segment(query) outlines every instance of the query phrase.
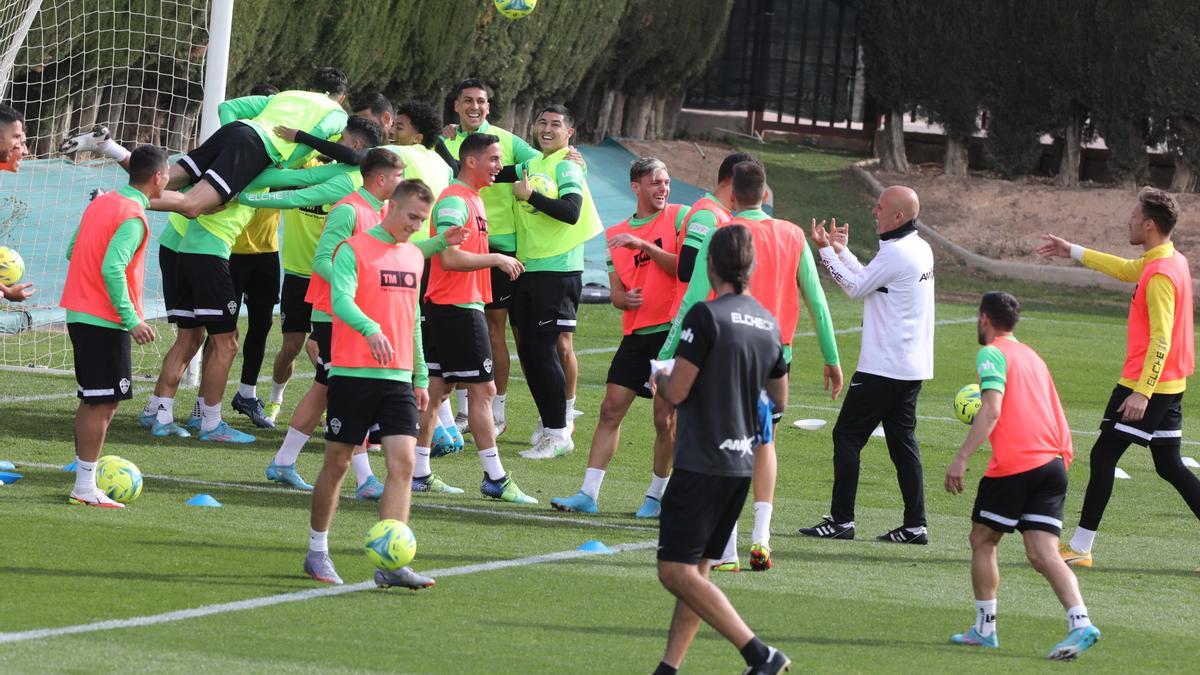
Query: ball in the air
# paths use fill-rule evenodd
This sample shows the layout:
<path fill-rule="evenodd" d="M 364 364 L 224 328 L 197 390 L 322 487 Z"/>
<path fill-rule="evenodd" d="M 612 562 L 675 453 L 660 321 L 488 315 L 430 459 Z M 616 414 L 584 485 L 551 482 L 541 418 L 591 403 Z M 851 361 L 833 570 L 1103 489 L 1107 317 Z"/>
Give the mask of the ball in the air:
<path fill-rule="evenodd" d="M 6 286 L 11 286 L 18 283 L 24 275 L 25 271 L 25 264 L 20 254 L 16 251 L 8 247 L 4 247 L 0 246 L 0 282 Z"/>
<path fill-rule="evenodd" d="M 970 384 L 961 388 L 955 396 L 954 403 L 954 411 L 957 418 L 965 424 L 971 425 L 982 404 L 980 388 L 978 384 Z"/>
<path fill-rule="evenodd" d="M 528 176 L 529 186 L 533 191 L 551 199 L 557 199 L 559 195 L 556 182 L 544 174 L 532 174 Z M 527 201 L 518 201 L 519 206 L 528 213 L 535 214 L 540 211 Z"/>
<path fill-rule="evenodd" d="M 112 456 L 101 458 L 96 467 L 96 483 L 97 487 L 115 501 L 122 503 L 129 503 L 137 499 L 141 494 L 143 482 L 143 477 L 137 466 L 130 461 L 119 457 Z"/>
<path fill-rule="evenodd" d="M 416 543 L 414 534 L 405 523 L 392 519 L 378 521 L 368 532 L 365 539 L 365 549 L 368 559 L 378 568 L 390 571 L 404 567 L 412 561 L 416 552 Z"/>
<path fill-rule="evenodd" d="M 494 4 L 498 12 L 507 18 L 513 20 L 524 18 L 534 11 L 538 0 L 494 0 Z"/>

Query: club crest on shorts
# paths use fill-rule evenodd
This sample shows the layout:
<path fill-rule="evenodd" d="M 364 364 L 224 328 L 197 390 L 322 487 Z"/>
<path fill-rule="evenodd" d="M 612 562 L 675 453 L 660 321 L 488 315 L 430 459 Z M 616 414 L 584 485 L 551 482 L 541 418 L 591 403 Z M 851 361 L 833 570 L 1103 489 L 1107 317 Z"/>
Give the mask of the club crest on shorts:
<path fill-rule="evenodd" d="M 485 358 L 483 362 L 483 368 L 486 373 L 491 373 L 493 368 L 493 362 L 491 358 Z"/>
<path fill-rule="evenodd" d="M 125 394 L 129 392 L 131 384 L 130 380 L 127 378 L 123 378 L 119 381 L 118 386 L 121 394 Z"/>
<path fill-rule="evenodd" d="M 230 301 L 227 305 L 228 310 L 231 315 L 236 315 L 238 307 L 237 301 Z"/>
<path fill-rule="evenodd" d="M 334 434 L 339 434 L 342 426 L 342 423 L 340 419 L 335 417 L 330 419 L 328 423 L 329 430 Z"/>

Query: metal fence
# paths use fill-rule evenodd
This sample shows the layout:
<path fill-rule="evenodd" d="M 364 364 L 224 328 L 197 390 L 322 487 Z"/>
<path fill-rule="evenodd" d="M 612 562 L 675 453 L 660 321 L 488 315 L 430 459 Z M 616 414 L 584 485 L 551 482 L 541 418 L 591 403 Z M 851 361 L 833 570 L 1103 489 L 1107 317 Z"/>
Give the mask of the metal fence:
<path fill-rule="evenodd" d="M 708 76 L 689 91 L 685 106 L 691 108 L 746 111 L 752 131 L 780 130 L 868 137 L 874 131 L 875 117 L 867 107 L 853 0 L 739 0 L 734 6 L 721 53 Z"/>

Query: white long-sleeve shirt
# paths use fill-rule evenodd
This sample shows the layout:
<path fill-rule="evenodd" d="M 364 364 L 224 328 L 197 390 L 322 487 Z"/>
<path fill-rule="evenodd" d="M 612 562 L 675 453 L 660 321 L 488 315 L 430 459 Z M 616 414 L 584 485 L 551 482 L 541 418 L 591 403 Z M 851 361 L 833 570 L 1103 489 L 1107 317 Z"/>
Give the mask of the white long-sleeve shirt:
<path fill-rule="evenodd" d="M 838 255 L 830 245 L 820 249 L 821 262 L 849 297 L 864 299 L 863 332 L 857 371 L 900 380 L 927 380 L 933 378 L 933 345 L 935 312 L 933 256 L 930 246 L 913 231 L 893 239 L 881 239 L 879 253 L 864 268 L 847 247 Z"/>

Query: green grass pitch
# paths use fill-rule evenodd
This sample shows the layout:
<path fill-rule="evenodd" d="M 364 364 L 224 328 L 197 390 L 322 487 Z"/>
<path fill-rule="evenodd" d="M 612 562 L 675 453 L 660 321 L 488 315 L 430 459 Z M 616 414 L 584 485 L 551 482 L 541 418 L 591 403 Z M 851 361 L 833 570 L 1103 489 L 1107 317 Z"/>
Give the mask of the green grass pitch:
<path fill-rule="evenodd" d="M 548 500 L 578 490 L 619 324 L 612 307 L 584 306 L 580 320 L 577 450 L 563 459 L 535 462 L 516 456 L 533 425 L 533 406 L 522 381 L 514 380 L 509 401 L 510 428 L 499 444 L 506 466 L 539 506 L 518 508 L 479 497 L 480 465 L 470 451 L 433 462 L 436 472 L 468 493 L 455 497 L 416 495 L 411 524 L 418 540 L 417 569 L 443 571 L 437 587 L 419 593 L 365 590 L 166 622 L 9 642 L 11 633 L 141 617 L 323 588 L 300 573 L 307 539 L 308 497 L 264 482 L 263 472 L 284 432 L 263 433 L 253 446 L 227 446 L 150 438 L 135 421 L 151 385 L 138 381 L 135 402 L 121 407 L 106 450 L 135 461 L 147 476 L 142 497 L 124 512 L 67 506 L 71 475 L 54 468 L 72 460 L 72 378 L 0 370 L 3 406 L 1 458 L 18 462 L 24 481 L 0 488 L 0 671 L 12 673 L 111 670 L 159 672 L 650 672 L 661 656 L 673 600 L 656 580 L 653 549 L 656 527 L 632 518 L 649 479 L 652 430 L 649 403 L 638 400 L 627 420 L 595 517 L 553 513 Z M 967 431 L 951 414 L 954 391 L 974 379 L 975 301 L 987 288 L 1010 288 L 1029 308 L 1016 334 L 1041 353 L 1052 369 L 1072 427 L 1076 449 L 1065 519 L 1073 529 L 1088 474 L 1088 450 L 1124 353 L 1124 298 L 1120 295 L 981 279 L 945 262 L 939 270 L 936 378 L 925 385 L 918 407 L 931 542 L 927 548 L 877 544 L 872 537 L 900 524 L 900 499 L 884 442 L 873 438 L 864 450 L 857 516 L 860 540 L 834 543 L 800 538 L 795 532 L 828 511 L 832 464 L 829 431 L 801 432 L 790 425 L 801 416 L 834 420 L 839 405 L 820 390 L 818 350 L 812 337 L 797 338 L 789 408 L 780 432 L 772 571 L 715 576 L 754 630 L 790 655 L 799 669 L 827 672 L 1035 671 L 1067 667 L 1042 661 L 1045 652 L 1066 633 L 1064 614 L 1047 585 L 1028 565 L 1016 535 L 1000 546 L 999 650 L 985 652 L 946 643 L 973 620 L 967 537 L 974 486 L 988 458 L 983 452 L 972 461 L 967 495 L 950 496 L 941 488 L 944 469 Z M 1200 527 L 1170 486 L 1156 477 L 1147 451 L 1132 447 L 1120 464 L 1133 478 L 1119 481 L 1096 546 L 1096 568 L 1078 572 L 1086 603 L 1104 638 L 1078 666 L 1112 672 L 1194 670 Z M 868 201 L 843 173 L 851 158 L 782 146 L 754 147 L 767 161 L 781 216 L 806 224 L 812 216 L 836 215 L 853 223 L 856 249 L 873 252 Z M 362 538 L 377 516 L 375 503 L 354 501 L 349 483 L 330 537 L 332 555 L 348 585 L 370 578 Z M 683 666 L 688 673 L 737 672 L 743 664 L 733 647 L 705 627 Z M 826 285 L 847 378 L 857 359 L 861 305 Z M 593 539 L 631 550 L 589 557 L 553 556 Z M 304 367 L 289 386 L 282 422 L 307 387 L 311 369 Z M 314 439 L 299 460 L 301 474 L 315 479 L 321 445 Z M 188 508 L 183 501 L 202 491 L 222 501 L 222 509 Z M 1184 455 L 1200 455 L 1200 434 L 1185 428 Z M 741 526 L 744 565 L 751 519 L 747 508 Z M 179 395 L 176 412 L 187 413 L 193 392 Z"/>

